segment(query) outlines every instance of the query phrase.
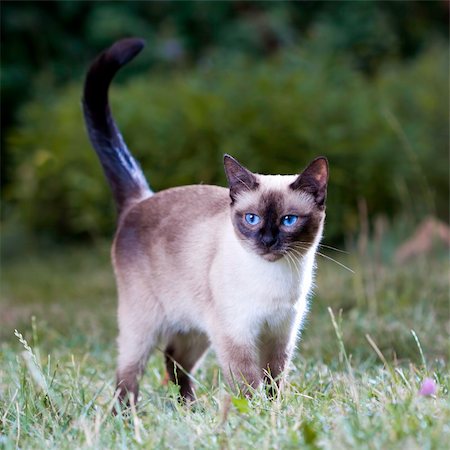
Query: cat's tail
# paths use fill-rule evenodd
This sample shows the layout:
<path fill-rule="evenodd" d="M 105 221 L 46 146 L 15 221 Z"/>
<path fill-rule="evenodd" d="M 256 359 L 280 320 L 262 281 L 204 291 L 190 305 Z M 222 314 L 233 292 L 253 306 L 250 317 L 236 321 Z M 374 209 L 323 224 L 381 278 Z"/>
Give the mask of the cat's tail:
<path fill-rule="evenodd" d="M 91 65 L 86 76 L 82 101 L 85 121 L 90 140 L 101 162 L 102 166 L 111 188 L 119 213 L 135 202 L 150 196 L 152 192 L 139 165 L 129 151 L 112 116 L 108 100 L 108 88 L 117 71 L 136 56 L 145 45 L 143 39 L 133 38 L 128 38 L 117 41 L 109 48 L 100 54 Z"/>

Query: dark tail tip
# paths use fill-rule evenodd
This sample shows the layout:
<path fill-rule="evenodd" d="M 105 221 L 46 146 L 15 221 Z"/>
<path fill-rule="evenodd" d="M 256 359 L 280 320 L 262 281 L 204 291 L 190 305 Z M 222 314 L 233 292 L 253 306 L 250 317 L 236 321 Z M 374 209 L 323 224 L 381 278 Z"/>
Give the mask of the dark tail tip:
<path fill-rule="evenodd" d="M 106 108 L 108 108 L 108 88 L 113 78 L 119 69 L 134 58 L 143 48 L 145 44 L 145 40 L 138 38 L 126 38 L 116 42 L 110 47 L 101 53 L 94 61 L 90 67 L 85 80 L 84 88 L 83 103 L 86 111 L 90 116 L 94 126 L 106 133 L 108 128 L 106 112 Z"/>
<path fill-rule="evenodd" d="M 115 63 L 119 65 L 119 67 L 127 63 L 131 60 L 143 49 L 145 45 L 145 41 L 140 38 L 126 38 L 116 42 L 108 49 L 104 53 L 105 59 Z"/>

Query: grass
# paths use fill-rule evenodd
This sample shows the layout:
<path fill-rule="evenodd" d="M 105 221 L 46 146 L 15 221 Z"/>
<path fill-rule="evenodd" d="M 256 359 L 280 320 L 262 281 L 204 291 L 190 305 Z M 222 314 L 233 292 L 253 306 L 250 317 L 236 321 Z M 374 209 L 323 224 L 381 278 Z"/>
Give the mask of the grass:
<path fill-rule="evenodd" d="M 286 389 L 278 399 L 271 402 L 260 394 L 249 400 L 232 396 L 223 383 L 214 356 L 210 354 L 196 375 L 198 401 L 190 408 L 179 405 L 176 399 L 176 387 L 163 385 L 163 359 L 161 353 L 152 356 L 141 385 L 142 398 L 138 409 L 125 417 L 111 416 L 115 362 L 115 292 L 107 245 L 101 244 L 88 248 L 63 247 L 49 252 L 19 255 L 3 265 L 0 325 L 0 448 L 193 448 L 259 448 L 263 449 L 282 448 L 433 449 L 446 448 L 450 439 L 450 418 L 448 354 L 449 348 L 449 265 L 447 256 L 437 253 L 400 266 L 393 264 L 389 255 L 375 264 L 373 258 L 352 252 L 348 255 L 328 253 L 356 270 L 353 274 L 325 259 L 319 258 L 317 285 L 307 326 L 303 334 Z M 418 395 L 422 381 L 428 377 L 437 382 L 437 393 L 431 397 Z"/>

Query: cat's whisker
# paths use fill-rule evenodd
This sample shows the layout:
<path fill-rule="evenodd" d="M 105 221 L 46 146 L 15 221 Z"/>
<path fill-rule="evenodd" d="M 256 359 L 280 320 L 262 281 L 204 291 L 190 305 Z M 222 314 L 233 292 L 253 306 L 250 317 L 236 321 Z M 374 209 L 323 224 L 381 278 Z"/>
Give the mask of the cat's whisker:
<path fill-rule="evenodd" d="M 299 255 L 293 255 L 293 254 L 288 252 L 290 258 L 293 264 L 297 271 L 299 271 L 301 266 L 301 262 L 298 258 Z"/>
<path fill-rule="evenodd" d="M 356 272 L 342 263 L 329 256 L 317 251 L 317 254 L 331 261 L 336 263 L 338 265 L 347 270 L 353 274 Z"/>
<path fill-rule="evenodd" d="M 318 243 L 319 247 L 320 247 L 332 250 L 345 254 L 349 254 L 350 253 L 346 251 L 326 244 Z M 299 241 L 296 243 L 300 244 L 304 244 L 309 245 L 312 243 L 303 241 Z"/>
<path fill-rule="evenodd" d="M 293 247 L 292 246 L 290 250 L 295 253 L 296 253 L 297 256 L 304 257 L 305 255 L 305 253 L 301 252 L 303 251 L 305 252 L 309 249 L 305 247 L 299 247 L 301 246 L 297 245 Z M 300 251 L 301 249 L 302 251 Z"/>
<path fill-rule="evenodd" d="M 291 251 L 290 250 L 292 249 L 287 249 L 283 251 L 283 255 L 286 256 L 288 262 L 293 273 L 300 277 L 301 274 L 301 262 L 298 256 L 302 256 L 297 254 L 293 255 Z"/>
<path fill-rule="evenodd" d="M 350 254 L 349 252 L 344 250 L 340 249 L 327 245 L 323 244 L 319 244 L 320 247 L 336 251 L 337 252 L 345 254 Z"/>
<path fill-rule="evenodd" d="M 335 263 L 345 269 L 354 274 L 355 272 L 344 264 L 325 254 L 319 251 L 316 251 L 316 254 Z M 306 250 L 305 248 L 296 246 L 299 247 L 294 249 L 298 251 L 298 248 L 302 250 Z"/>
<path fill-rule="evenodd" d="M 286 259 L 290 268 L 291 274 L 291 283 L 293 280 L 294 274 L 296 273 L 297 269 L 295 262 L 292 257 L 288 252 L 283 252 L 283 255 L 286 256 Z"/>
<path fill-rule="evenodd" d="M 291 262 L 291 281 L 293 281 L 294 277 L 294 276 L 299 277 L 301 276 L 301 268 L 299 262 L 295 260 L 295 259 L 291 254 L 287 254 L 287 256 Z"/>

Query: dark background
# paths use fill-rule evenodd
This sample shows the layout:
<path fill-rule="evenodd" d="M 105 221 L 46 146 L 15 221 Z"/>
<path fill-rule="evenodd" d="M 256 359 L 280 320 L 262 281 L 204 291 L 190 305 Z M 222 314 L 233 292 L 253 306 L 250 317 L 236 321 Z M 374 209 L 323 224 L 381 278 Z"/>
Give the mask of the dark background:
<path fill-rule="evenodd" d="M 19 248 L 31 236 L 59 242 L 92 239 L 111 234 L 115 224 L 112 202 L 96 157 L 87 141 L 79 105 L 83 75 L 93 56 L 117 39 L 128 36 L 142 36 L 148 43 L 143 53 L 119 75 L 112 92 L 113 109 L 128 144 L 142 164 L 152 186 L 158 190 L 174 185 L 203 182 L 225 184 L 220 157 L 228 151 L 252 170 L 267 173 L 292 173 L 300 170 L 312 158 L 322 153 L 329 158 L 331 167 L 327 233 L 328 242 L 338 241 L 359 231 L 362 210 L 371 224 L 376 217 L 385 216 L 392 222 L 407 220 L 413 225 L 429 214 L 448 221 L 448 118 L 448 1 L 282 2 L 132 2 L 3 2 L 1 6 L 1 109 L 1 173 L 3 240 L 7 248 Z"/>

